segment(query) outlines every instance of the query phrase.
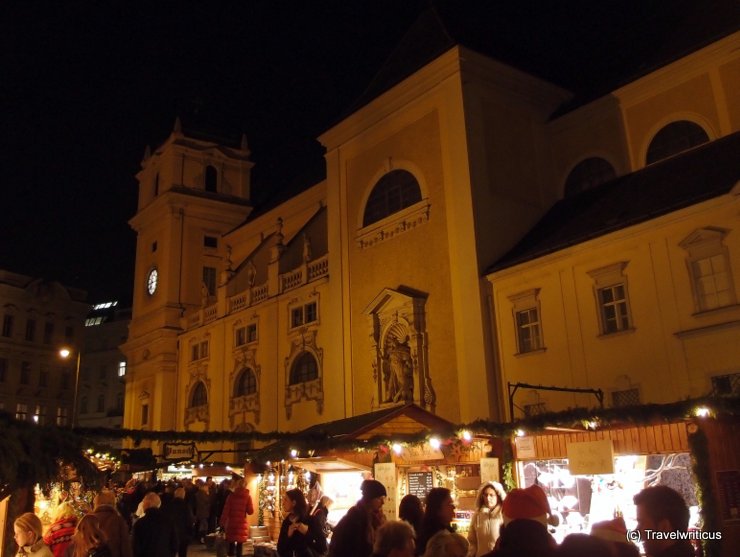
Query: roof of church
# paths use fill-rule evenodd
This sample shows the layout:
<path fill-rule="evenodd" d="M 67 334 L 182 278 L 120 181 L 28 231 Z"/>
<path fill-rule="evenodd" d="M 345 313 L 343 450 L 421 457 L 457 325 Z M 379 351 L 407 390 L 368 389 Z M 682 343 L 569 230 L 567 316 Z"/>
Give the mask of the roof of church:
<path fill-rule="evenodd" d="M 664 160 L 557 202 L 517 245 L 488 269 L 487 273 L 498 271 L 586 241 L 678 210 L 727 193 L 740 181 L 740 131 Z"/>
<path fill-rule="evenodd" d="M 613 90 L 737 30 L 737 5 L 734 0 L 676 0 L 668 7 L 653 3 L 594 2 L 590 0 L 569 0 L 569 3 L 526 2 L 511 3 L 491 2 L 468 3 L 462 6 L 456 2 L 437 2 L 435 7 L 422 12 L 360 97 L 342 115 L 342 119 L 360 108 L 454 46 L 461 45 L 570 90 L 575 95 L 559 112 L 567 111 Z"/>

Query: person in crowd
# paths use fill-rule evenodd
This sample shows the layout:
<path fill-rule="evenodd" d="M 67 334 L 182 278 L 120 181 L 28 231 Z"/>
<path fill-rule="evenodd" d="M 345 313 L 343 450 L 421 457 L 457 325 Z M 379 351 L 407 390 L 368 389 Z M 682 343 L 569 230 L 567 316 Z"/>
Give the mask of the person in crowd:
<path fill-rule="evenodd" d="M 424 508 L 421 499 L 417 496 L 413 494 L 406 494 L 401 500 L 399 506 L 399 518 L 407 522 L 414 528 L 415 536 L 421 532 L 421 526 L 424 514 Z"/>
<path fill-rule="evenodd" d="M 415 533 L 413 527 L 408 521 L 400 520 L 396 521 L 388 521 L 381 526 L 376 533 L 372 557 L 414 557 L 415 553 Z"/>
<path fill-rule="evenodd" d="M 616 557 L 615 548 L 608 542 L 602 539 L 590 535 L 579 533 L 574 533 L 566 536 L 562 542 L 556 549 L 555 553 L 556 557 Z"/>
<path fill-rule="evenodd" d="M 231 492 L 231 481 L 225 478 L 217 487 L 216 491 L 215 500 L 215 508 L 214 510 L 216 519 L 215 524 L 219 524 L 220 519 L 226 499 Z"/>
<path fill-rule="evenodd" d="M 612 545 L 616 553 L 616 557 L 639 557 L 639 550 L 636 545 L 627 539 L 627 529 L 623 518 L 620 516 L 612 520 L 594 523 L 591 527 L 590 535 L 606 541 Z"/>
<path fill-rule="evenodd" d="M 468 536 L 469 548 L 469 557 L 479 557 L 493 550 L 500 533 L 500 528 L 503 523 L 502 509 L 505 493 L 502 485 L 497 482 L 485 482 L 480 486 L 476 499 L 475 511 L 471 519 Z"/>
<path fill-rule="evenodd" d="M 323 495 L 323 491 L 321 485 L 318 481 L 318 477 L 315 473 L 311 473 L 309 483 L 309 489 L 306 497 L 310 512 L 313 511 Z"/>
<path fill-rule="evenodd" d="M 190 508 L 185 499 L 186 494 L 184 487 L 177 487 L 174 491 L 172 499 L 167 504 L 163 504 L 162 509 L 170 518 L 175 526 L 178 542 L 178 548 L 177 553 L 178 557 L 187 557 L 187 548 L 191 541 L 192 528 L 195 520 Z"/>
<path fill-rule="evenodd" d="M 173 557 L 178 549 L 178 541 L 175 526 L 171 519 L 161 509 L 161 499 L 155 492 L 148 492 L 142 500 L 143 516 L 134 523 L 132 531 L 132 546 L 134 557 Z"/>
<path fill-rule="evenodd" d="M 312 518 L 316 521 L 325 538 L 327 538 L 331 535 L 332 527 L 328 520 L 328 515 L 330 508 L 333 503 L 333 499 L 326 495 L 323 495 L 314 509 L 311 514 Z"/>
<path fill-rule="evenodd" d="M 63 557 L 67 548 L 71 542 L 78 521 L 76 513 L 73 507 L 68 501 L 64 501 L 57 506 L 52 517 L 52 522 L 48 528 L 43 538 L 45 543 L 51 550 L 55 557 Z"/>
<path fill-rule="evenodd" d="M 439 531 L 428 540 L 425 552 L 423 557 L 466 557 L 469 550 L 469 544 L 466 538 L 459 534 L 444 529 Z"/>
<path fill-rule="evenodd" d="M 195 514 L 197 533 L 198 538 L 201 543 L 205 543 L 205 537 L 208 533 L 208 522 L 211 511 L 211 499 L 208 485 L 202 481 L 197 484 L 197 490 L 195 493 L 195 506 L 196 510 Z"/>
<path fill-rule="evenodd" d="M 29 512 L 21 515 L 15 520 L 13 525 L 15 542 L 18 546 L 18 550 L 17 557 L 54 557 L 48 546 L 44 543 L 42 535 L 42 524 L 40 519 L 34 514 Z"/>
<path fill-rule="evenodd" d="M 506 497 L 502 505 L 503 524 L 494 550 L 490 553 L 485 555 L 489 557 L 504 557 L 524 555 L 531 557 L 553 557 L 557 545 L 554 539 L 548 532 L 547 525 L 554 522 L 547 497 L 541 487 L 533 485 L 524 489 L 514 488 Z"/>
<path fill-rule="evenodd" d="M 376 480 L 367 479 L 362 482 L 361 489 L 362 497 L 335 526 L 329 550 L 330 557 L 343 557 L 347 556 L 360 557 L 369 557 L 372 553 L 377 530 L 386 521 L 382 511 L 387 494 L 386 490 L 383 484 Z"/>
<path fill-rule="evenodd" d="M 101 530 L 105 533 L 111 553 L 111 557 L 132 557 L 132 551 L 128 525 L 125 520 L 118 512 L 115 507 L 116 498 L 114 492 L 107 490 L 103 490 L 94 497 L 93 502 L 94 508 L 92 514 L 97 518 Z"/>
<path fill-rule="evenodd" d="M 431 489 L 426 497 L 425 504 L 425 511 L 421 527 L 421 532 L 418 534 L 416 548 L 417 555 L 423 555 L 426 550 L 426 546 L 429 540 L 433 535 L 442 530 L 452 531 L 451 524 L 454 518 L 454 514 L 455 506 L 449 489 L 440 487 L 436 487 Z"/>
<path fill-rule="evenodd" d="M 211 476 L 207 476 L 206 482 L 209 498 L 209 512 L 207 533 L 213 533 L 216 529 L 218 516 L 216 511 L 217 487 L 215 482 Z"/>
<path fill-rule="evenodd" d="M 76 528 L 72 541 L 65 554 L 66 557 L 112 557 L 112 552 L 104 531 L 100 527 L 98 518 L 94 514 L 90 513 L 81 518 Z"/>
<path fill-rule="evenodd" d="M 637 528 L 641 532 L 644 548 L 648 557 L 692 557 L 694 553 L 693 547 L 688 540 L 673 539 L 669 536 L 662 537 L 645 535 L 647 530 L 662 532 L 688 532 L 689 510 L 683 497 L 669 486 L 658 485 L 643 489 L 633 497 L 636 508 Z"/>
<path fill-rule="evenodd" d="M 249 536 L 249 528 L 247 520 L 247 515 L 253 514 L 254 510 L 252 500 L 249 491 L 245 486 L 244 478 L 238 476 L 234 483 L 236 489 L 227 498 L 220 519 L 220 525 L 224 528 L 226 541 L 229 545 L 228 554 L 230 556 L 242 557 L 242 548 Z"/>
<path fill-rule="evenodd" d="M 307 502 L 301 490 L 296 488 L 286 491 L 282 499 L 282 507 L 285 517 L 282 523 L 277 543 L 277 550 L 279 557 L 313 557 L 317 555 L 325 555 L 327 551 L 326 539 L 317 522 L 310 517 Z"/>

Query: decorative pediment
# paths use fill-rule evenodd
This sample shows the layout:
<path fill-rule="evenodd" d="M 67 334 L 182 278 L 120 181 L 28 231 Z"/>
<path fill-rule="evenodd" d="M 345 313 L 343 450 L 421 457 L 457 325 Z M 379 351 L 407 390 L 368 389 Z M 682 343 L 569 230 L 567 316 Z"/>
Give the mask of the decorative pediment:
<path fill-rule="evenodd" d="M 704 227 L 696 230 L 690 234 L 683 240 L 678 245 L 687 251 L 693 248 L 702 246 L 708 243 L 721 243 L 729 231 L 728 230 L 714 227 Z"/>

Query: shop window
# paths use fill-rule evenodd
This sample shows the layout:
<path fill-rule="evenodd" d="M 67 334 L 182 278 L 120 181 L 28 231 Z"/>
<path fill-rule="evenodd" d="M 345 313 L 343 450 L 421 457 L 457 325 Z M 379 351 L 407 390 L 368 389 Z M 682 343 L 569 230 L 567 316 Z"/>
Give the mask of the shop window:
<path fill-rule="evenodd" d="M 713 228 L 704 228 L 694 232 L 681 242 L 680 246 L 687 252 L 687 263 L 697 312 L 706 311 L 735 304 L 736 300 L 728 250 L 723 241 L 728 231 L 723 229 Z"/>
<path fill-rule="evenodd" d="M 193 389 L 191 394 L 189 407 L 193 408 L 207 405 L 207 393 L 205 384 L 200 380 Z"/>
<path fill-rule="evenodd" d="M 28 408 L 27 404 L 23 403 L 16 403 L 16 410 L 15 419 L 22 421 L 26 421 L 28 414 Z"/>
<path fill-rule="evenodd" d="M 205 191 L 210 192 L 217 192 L 218 173 L 215 167 L 211 165 L 207 165 L 205 171 Z"/>
<path fill-rule="evenodd" d="M 614 168 L 609 162 L 602 158 L 598 157 L 592 157 L 583 160 L 572 169 L 565 182 L 564 195 L 568 197 L 610 181 L 616 177 L 616 173 Z"/>
<path fill-rule="evenodd" d="M 68 409 L 65 407 L 58 407 L 57 410 L 56 422 L 57 426 L 64 426 L 68 425 Z"/>
<path fill-rule="evenodd" d="M 42 405 L 36 405 L 35 413 L 33 418 L 34 422 L 40 425 L 45 425 L 47 420 L 46 416 L 47 410 L 46 406 Z"/>
<path fill-rule="evenodd" d="M 317 302 L 311 302 L 298 307 L 291 308 L 291 328 L 294 328 L 316 322 L 318 318 Z"/>
<path fill-rule="evenodd" d="M 295 359 L 291 368 L 290 377 L 290 385 L 294 385 L 314 380 L 318 378 L 318 365 L 314 356 L 309 352 L 303 352 Z"/>
<path fill-rule="evenodd" d="M 418 182 L 411 172 L 399 169 L 390 171 L 381 178 L 373 188 L 366 204 L 363 219 L 363 226 L 368 226 L 421 201 L 421 190 Z"/>
<path fill-rule="evenodd" d="M 618 390 L 612 392 L 612 406 L 617 408 L 622 407 L 634 406 L 640 404 L 640 394 L 638 388 L 629 388 L 631 389 Z"/>
<path fill-rule="evenodd" d="M 724 396 L 736 396 L 740 395 L 740 373 L 732 373 L 734 374 L 729 374 L 714 376 L 711 378 L 712 386 L 712 394 Z"/>
<path fill-rule="evenodd" d="M 646 157 L 646 164 L 650 164 L 667 158 L 707 142 L 709 141 L 709 137 L 702 127 L 693 122 L 682 120 L 668 124 L 655 134 L 649 146 Z"/>
<path fill-rule="evenodd" d="M 518 293 L 508 297 L 512 304 L 512 310 L 514 318 L 514 324 L 516 333 L 517 353 L 521 354 L 538 351 L 544 349 L 540 316 L 539 289 L 532 289 Z"/>
<path fill-rule="evenodd" d="M 256 376 L 253 370 L 249 368 L 244 368 L 240 373 L 235 384 L 234 397 L 236 398 L 251 395 L 257 393 L 257 383 Z"/>
<path fill-rule="evenodd" d="M 600 334 L 606 335 L 633 329 L 629 304 L 627 286 L 627 278 L 624 272 L 628 262 L 620 262 L 615 264 L 588 272 L 593 279 L 598 311 L 600 330 Z"/>

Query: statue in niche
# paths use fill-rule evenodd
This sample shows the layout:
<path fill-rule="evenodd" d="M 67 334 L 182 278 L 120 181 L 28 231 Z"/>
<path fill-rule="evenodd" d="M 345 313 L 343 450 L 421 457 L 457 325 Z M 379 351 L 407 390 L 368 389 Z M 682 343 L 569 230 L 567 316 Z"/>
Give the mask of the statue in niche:
<path fill-rule="evenodd" d="M 255 266 L 250 259 L 247 264 L 246 272 L 247 280 L 248 285 L 250 288 L 254 286 L 255 281 L 257 272 L 257 270 Z"/>
<path fill-rule="evenodd" d="M 303 251 L 302 258 L 304 262 L 309 262 L 312 257 L 312 251 L 310 238 L 305 234 L 303 236 Z"/>
<path fill-rule="evenodd" d="M 385 357 L 386 363 L 386 371 L 384 375 L 386 389 L 385 396 L 385 402 L 408 402 L 413 400 L 413 364 L 410 350 L 407 339 L 401 343 L 397 338 L 390 336 L 388 340 Z"/>

